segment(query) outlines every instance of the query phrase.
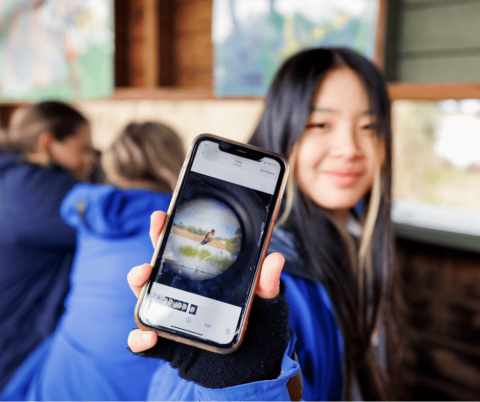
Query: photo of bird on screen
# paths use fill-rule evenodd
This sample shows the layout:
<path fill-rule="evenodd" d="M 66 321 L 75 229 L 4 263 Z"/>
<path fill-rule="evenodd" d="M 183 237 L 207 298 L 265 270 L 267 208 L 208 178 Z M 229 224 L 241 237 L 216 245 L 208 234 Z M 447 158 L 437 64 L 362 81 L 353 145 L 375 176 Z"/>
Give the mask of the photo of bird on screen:
<path fill-rule="evenodd" d="M 201 243 L 198 244 L 200 245 L 204 245 L 208 243 L 213 240 L 213 239 L 215 235 L 215 231 L 213 228 L 211 231 L 207 233 Z"/>
<path fill-rule="evenodd" d="M 219 200 L 208 198 L 198 198 L 184 203 L 178 208 L 172 224 L 172 229 L 164 253 L 165 267 L 183 277 L 193 280 L 201 281 L 214 278 L 223 273 L 232 265 L 237 258 L 242 246 L 242 228 L 239 220 L 231 207 Z"/>

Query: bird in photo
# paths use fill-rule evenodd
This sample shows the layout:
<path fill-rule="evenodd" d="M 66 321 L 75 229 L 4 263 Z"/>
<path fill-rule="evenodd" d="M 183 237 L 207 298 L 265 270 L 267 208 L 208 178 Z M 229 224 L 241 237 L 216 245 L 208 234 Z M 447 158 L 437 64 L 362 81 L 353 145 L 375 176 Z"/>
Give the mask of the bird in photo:
<path fill-rule="evenodd" d="M 215 230 L 213 228 L 211 231 L 207 233 L 201 243 L 198 244 L 200 245 L 204 245 L 208 243 L 213 240 L 215 234 Z"/>

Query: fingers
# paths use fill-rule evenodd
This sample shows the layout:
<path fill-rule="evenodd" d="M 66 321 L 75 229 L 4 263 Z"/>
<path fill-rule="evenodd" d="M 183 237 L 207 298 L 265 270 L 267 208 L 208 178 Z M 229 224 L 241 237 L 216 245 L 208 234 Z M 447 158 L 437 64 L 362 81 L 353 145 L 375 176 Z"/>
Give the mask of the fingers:
<path fill-rule="evenodd" d="M 138 266 L 132 269 L 129 273 L 127 277 L 130 286 L 134 293 L 138 297 L 142 288 L 144 284 L 148 279 L 150 275 L 152 270 L 151 266 L 147 264 L 143 264 L 142 266 Z M 167 215 L 161 211 L 156 211 L 151 215 L 150 236 L 151 240 L 154 247 L 156 247 L 157 242 L 160 235 L 163 229 L 165 221 Z"/>
<path fill-rule="evenodd" d="M 136 330 L 131 331 L 128 338 L 128 345 L 134 353 L 142 352 L 153 347 L 157 342 L 157 335 L 153 332 L 147 331 L 143 331 L 139 329 L 134 329 Z"/>
<path fill-rule="evenodd" d="M 266 299 L 270 299 L 278 296 L 280 287 L 280 277 L 285 261 L 284 257 L 279 253 L 272 253 L 265 258 L 262 269 L 258 287 L 257 290 L 257 295 L 262 298 Z"/>
<path fill-rule="evenodd" d="M 152 267 L 148 264 L 143 264 L 143 265 L 135 267 L 131 270 L 127 276 L 127 280 L 132 290 L 138 298 L 140 293 L 143 286 L 150 276 L 152 271 Z"/>
<path fill-rule="evenodd" d="M 155 211 L 151 216 L 150 236 L 154 249 L 156 246 L 161 232 L 162 232 L 165 221 L 167 215 L 164 212 L 160 211 Z"/>

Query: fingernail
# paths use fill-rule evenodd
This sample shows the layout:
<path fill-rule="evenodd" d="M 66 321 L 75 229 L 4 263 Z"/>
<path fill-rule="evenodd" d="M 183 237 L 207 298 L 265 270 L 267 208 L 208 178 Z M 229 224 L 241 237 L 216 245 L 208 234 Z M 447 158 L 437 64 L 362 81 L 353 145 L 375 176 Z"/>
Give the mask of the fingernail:
<path fill-rule="evenodd" d="M 151 332 L 143 332 L 141 335 L 141 339 L 142 343 L 147 344 L 149 344 L 151 342 L 152 334 Z"/>

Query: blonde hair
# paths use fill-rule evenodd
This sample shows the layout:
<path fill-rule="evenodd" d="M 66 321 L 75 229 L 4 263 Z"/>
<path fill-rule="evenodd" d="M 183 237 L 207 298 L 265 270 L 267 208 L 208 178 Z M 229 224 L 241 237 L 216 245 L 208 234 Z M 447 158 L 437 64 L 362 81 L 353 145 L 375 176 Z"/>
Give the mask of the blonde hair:
<path fill-rule="evenodd" d="M 359 300 L 360 312 L 364 308 L 363 304 L 365 293 L 364 285 L 369 286 L 373 280 L 372 241 L 374 230 L 378 215 L 380 205 L 382 188 L 381 179 L 381 167 L 379 164 L 376 169 L 373 185 L 368 197 L 366 217 L 361 223 L 362 231 L 358 248 L 352 235 L 347 230 L 345 226 L 340 222 L 336 216 L 326 209 L 322 208 L 326 216 L 340 234 L 346 248 L 352 269 L 357 278 L 359 293 Z M 294 201 L 295 192 L 297 191 L 297 184 L 295 175 L 298 151 L 298 145 L 301 141 L 301 138 L 294 144 L 288 160 L 290 168 L 286 191 L 284 211 L 278 221 L 278 225 L 280 226 L 286 223 L 291 212 Z"/>
<path fill-rule="evenodd" d="M 184 147 L 179 137 L 173 130 L 166 126 L 158 123 L 148 122 L 144 123 L 132 123 L 126 126 L 119 136 L 108 150 L 102 154 L 101 164 L 108 182 L 123 188 L 132 187 L 139 187 L 157 191 L 172 192 L 174 188 L 185 157 Z"/>

